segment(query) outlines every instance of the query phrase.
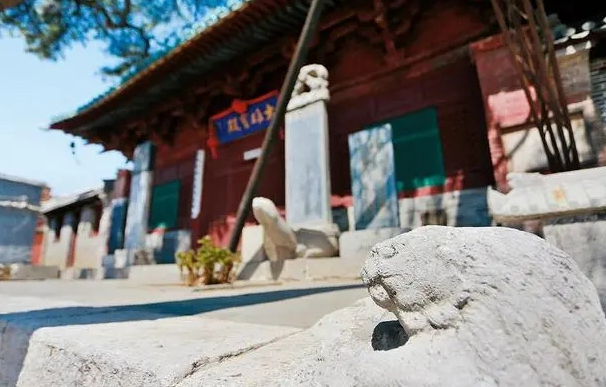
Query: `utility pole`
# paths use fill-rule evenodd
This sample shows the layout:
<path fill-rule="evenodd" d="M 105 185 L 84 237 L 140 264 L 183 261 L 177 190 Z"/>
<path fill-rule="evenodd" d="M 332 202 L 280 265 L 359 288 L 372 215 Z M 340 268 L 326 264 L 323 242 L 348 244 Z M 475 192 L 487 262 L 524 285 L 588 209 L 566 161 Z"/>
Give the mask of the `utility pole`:
<path fill-rule="evenodd" d="M 283 124 L 287 106 L 296 83 L 299 72 L 305 61 L 309 50 L 309 46 L 314 35 L 324 7 L 325 0 L 312 0 L 297 46 L 287 72 L 286 77 L 282 86 L 273 118 L 266 132 L 262 147 L 261 153 L 254 166 L 245 191 L 239 206 L 235 226 L 231 235 L 228 248 L 232 252 L 236 252 L 246 218 L 248 217 L 254 196 L 260 180 L 262 176 L 264 167 L 273 145 L 278 132 L 280 128 Z"/>

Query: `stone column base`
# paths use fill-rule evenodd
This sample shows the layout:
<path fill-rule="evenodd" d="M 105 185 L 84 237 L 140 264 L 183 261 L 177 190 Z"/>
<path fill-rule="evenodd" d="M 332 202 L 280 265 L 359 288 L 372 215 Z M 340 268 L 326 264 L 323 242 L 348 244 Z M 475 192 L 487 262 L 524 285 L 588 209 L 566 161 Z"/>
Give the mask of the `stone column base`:
<path fill-rule="evenodd" d="M 293 228 L 297 241 L 297 256 L 305 258 L 326 258 L 337 257 L 339 253 L 339 239 L 340 233 L 338 225 L 332 223 L 328 224 L 308 225 Z"/>

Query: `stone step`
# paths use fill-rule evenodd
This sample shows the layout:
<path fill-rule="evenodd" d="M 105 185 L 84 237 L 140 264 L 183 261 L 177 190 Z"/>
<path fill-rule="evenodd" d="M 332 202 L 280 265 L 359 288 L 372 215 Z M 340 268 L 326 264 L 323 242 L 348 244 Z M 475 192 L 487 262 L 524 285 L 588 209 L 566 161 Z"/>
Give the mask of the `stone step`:
<path fill-rule="evenodd" d="M 141 386 L 152 387 L 175 386 L 199 369 L 215 365 L 228 358 L 240 355 L 299 332 L 300 328 L 232 322 L 196 316 L 179 317 L 154 313 L 128 306 L 122 307 L 91 307 L 74 303 L 27 297 L 4 296 L 0 308 L 0 386 L 35 386 L 40 387 L 63 386 Z"/>

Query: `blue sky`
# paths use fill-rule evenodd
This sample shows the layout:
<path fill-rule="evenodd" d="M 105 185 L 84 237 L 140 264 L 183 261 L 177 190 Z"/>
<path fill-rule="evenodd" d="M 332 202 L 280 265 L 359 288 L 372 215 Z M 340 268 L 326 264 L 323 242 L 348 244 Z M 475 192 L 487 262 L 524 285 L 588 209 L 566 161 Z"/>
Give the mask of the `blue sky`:
<path fill-rule="evenodd" d="M 0 173 L 8 174 L 41 181 L 49 185 L 55 195 L 67 194 L 102 185 L 102 179 L 114 178 L 117 169 L 126 165 L 126 159 L 118 152 L 101 153 L 103 148 L 96 145 L 85 145 L 83 141 L 58 131 L 45 131 L 54 116 L 70 112 L 110 87 L 110 83 L 104 83 L 97 70 L 109 61 L 98 45 L 92 44 L 85 48 L 78 46 L 66 54 L 65 58 L 59 62 L 42 61 L 32 54 L 25 53 L 23 41 L 3 36 L 0 40 L 0 50 L 2 61 L 0 75 Z M 76 145 L 76 158 L 71 154 L 70 143 L 75 139 Z"/>

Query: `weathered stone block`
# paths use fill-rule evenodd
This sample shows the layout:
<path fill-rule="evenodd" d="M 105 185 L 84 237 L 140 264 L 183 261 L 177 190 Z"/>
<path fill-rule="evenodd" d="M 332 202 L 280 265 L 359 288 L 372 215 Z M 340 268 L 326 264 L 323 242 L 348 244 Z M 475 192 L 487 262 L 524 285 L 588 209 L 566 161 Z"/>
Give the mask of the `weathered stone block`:
<path fill-rule="evenodd" d="M 606 248 L 604 242 L 606 238 L 606 215 L 602 213 L 575 217 L 552 219 L 543 222 L 543 234 L 546 240 L 569 254 L 575 261 L 583 273 L 590 279 L 597 289 L 602 307 L 606 312 Z"/>
<path fill-rule="evenodd" d="M 340 232 L 338 226 L 335 224 L 324 224 L 326 225 L 321 225 L 298 228 L 294 229 L 298 245 L 298 256 L 306 258 L 325 258 L 336 257 L 339 251 L 338 240 Z"/>

